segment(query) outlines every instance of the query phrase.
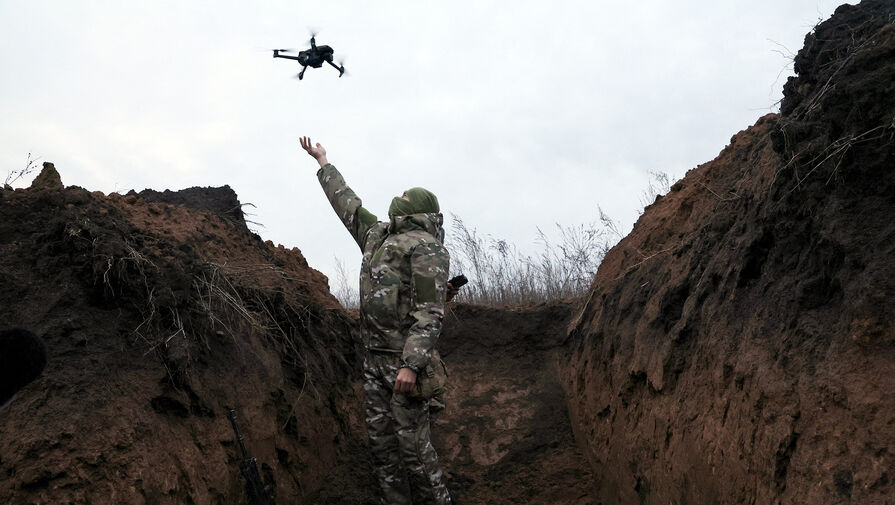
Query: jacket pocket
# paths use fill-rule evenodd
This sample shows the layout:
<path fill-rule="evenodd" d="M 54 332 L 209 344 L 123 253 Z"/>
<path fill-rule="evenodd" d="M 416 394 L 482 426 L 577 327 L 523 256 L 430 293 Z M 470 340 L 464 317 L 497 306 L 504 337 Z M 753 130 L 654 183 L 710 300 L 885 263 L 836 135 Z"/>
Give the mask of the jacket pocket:
<path fill-rule="evenodd" d="M 413 397 L 427 400 L 437 396 L 443 394 L 446 386 L 448 373 L 445 365 L 439 354 L 435 351 L 429 363 L 418 375 L 416 383 L 413 389 L 408 394 Z"/>

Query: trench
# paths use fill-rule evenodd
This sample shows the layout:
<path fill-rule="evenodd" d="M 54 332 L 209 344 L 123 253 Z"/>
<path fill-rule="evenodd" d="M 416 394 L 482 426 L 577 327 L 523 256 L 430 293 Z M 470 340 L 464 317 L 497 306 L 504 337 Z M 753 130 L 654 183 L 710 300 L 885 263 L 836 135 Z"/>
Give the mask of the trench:
<path fill-rule="evenodd" d="M 449 370 L 445 412 L 432 420 L 432 436 L 455 504 L 596 504 L 591 470 L 573 435 L 560 377 L 563 372 L 565 328 L 572 313 L 572 305 L 555 302 L 522 309 L 502 309 L 462 304 L 449 307 L 438 348 Z M 322 493 L 324 503 L 376 503 L 375 484 L 362 472 L 371 472 L 368 460 L 355 454 L 354 459 L 346 464 L 361 467 L 352 486 L 331 486 Z"/>

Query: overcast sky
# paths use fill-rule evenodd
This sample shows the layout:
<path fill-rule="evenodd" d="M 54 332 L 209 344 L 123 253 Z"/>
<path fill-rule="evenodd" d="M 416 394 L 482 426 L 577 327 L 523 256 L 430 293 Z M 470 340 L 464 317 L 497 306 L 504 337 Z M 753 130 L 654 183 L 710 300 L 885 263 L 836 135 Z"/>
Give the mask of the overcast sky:
<path fill-rule="evenodd" d="M 0 177 L 23 167 L 28 153 L 56 164 L 64 183 L 104 192 L 230 185 L 249 208 L 261 237 L 302 251 L 312 266 L 333 277 L 336 256 L 356 274 L 360 253 L 331 210 L 316 181 L 317 164 L 300 149 L 297 138 L 306 134 L 325 145 L 330 158 L 372 211 L 384 219 L 391 198 L 411 186 L 425 186 L 437 193 L 448 221 L 454 213 L 480 232 L 511 240 L 523 251 L 536 251 L 536 229 L 596 221 L 598 205 L 628 231 L 636 220 L 650 171 L 664 171 L 676 179 L 695 166 L 714 158 L 735 134 L 775 108 L 787 76 L 792 74 L 791 58 L 814 25 L 830 16 L 840 2 L 823 0 L 659 1 L 528 1 L 228 2 L 0 1 L 0 112 Z M 303 81 L 296 80 L 297 62 L 271 58 L 270 48 L 306 48 L 310 28 L 319 29 L 318 43 L 331 45 L 351 75 L 340 79 L 333 68 L 309 69 Z"/>

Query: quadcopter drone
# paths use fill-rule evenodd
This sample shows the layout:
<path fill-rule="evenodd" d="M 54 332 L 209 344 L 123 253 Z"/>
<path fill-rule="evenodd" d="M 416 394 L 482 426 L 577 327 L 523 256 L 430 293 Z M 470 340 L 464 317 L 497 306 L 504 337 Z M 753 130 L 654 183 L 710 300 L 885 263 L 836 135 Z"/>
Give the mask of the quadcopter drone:
<path fill-rule="evenodd" d="M 295 60 L 299 62 L 303 67 L 300 73 L 296 74 L 300 81 L 309 66 L 313 68 L 320 68 L 325 62 L 340 71 L 339 78 L 343 75 L 345 71 L 344 65 L 336 65 L 333 61 L 333 56 L 334 50 L 328 45 L 317 46 L 313 35 L 310 40 L 311 48 L 303 51 L 300 51 L 297 56 L 281 54 L 281 52 L 293 51 L 289 49 L 273 49 L 273 58 L 282 58 Z"/>

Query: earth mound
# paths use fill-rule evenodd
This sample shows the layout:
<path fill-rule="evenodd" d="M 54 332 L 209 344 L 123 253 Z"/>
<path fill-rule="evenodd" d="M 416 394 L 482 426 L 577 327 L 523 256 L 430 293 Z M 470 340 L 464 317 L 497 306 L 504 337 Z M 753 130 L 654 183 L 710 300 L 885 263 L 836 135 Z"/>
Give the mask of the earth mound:
<path fill-rule="evenodd" d="M 310 500 L 341 467 L 341 460 L 363 442 L 357 385 L 359 366 L 352 321 L 329 293 L 326 277 L 309 267 L 299 251 L 265 243 L 246 229 L 235 194 L 228 188 L 108 196 L 75 187 L 64 188 L 53 164 L 47 164 L 30 189 L 0 190 L 0 327 L 21 327 L 41 335 L 48 354 L 46 369 L 38 379 L 21 389 L 0 415 L 0 503 L 234 503 L 244 500 L 243 482 L 237 466 L 241 458 L 227 415 L 227 406 L 235 409 L 251 455 L 258 459 L 262 474 L 281 500 Z"/>
<path fill-rule="evenodd" d="M 591 463 L 602 503 L 890 503 L 895 473 L 895 328 L 895 221 L 895 3 L 888 1 L 866 0 L 857 6 L 844 5 L 809 35 L 795 62 L 798 75 L 787 82 L 780 115 L 769 114 L 735 137 L 714 161 L 696 167 L 646 210 L 630 234 L 605 256 L 587 300 L 570 325 L 571 373 L 565 384 L 575 433 Z"/>

